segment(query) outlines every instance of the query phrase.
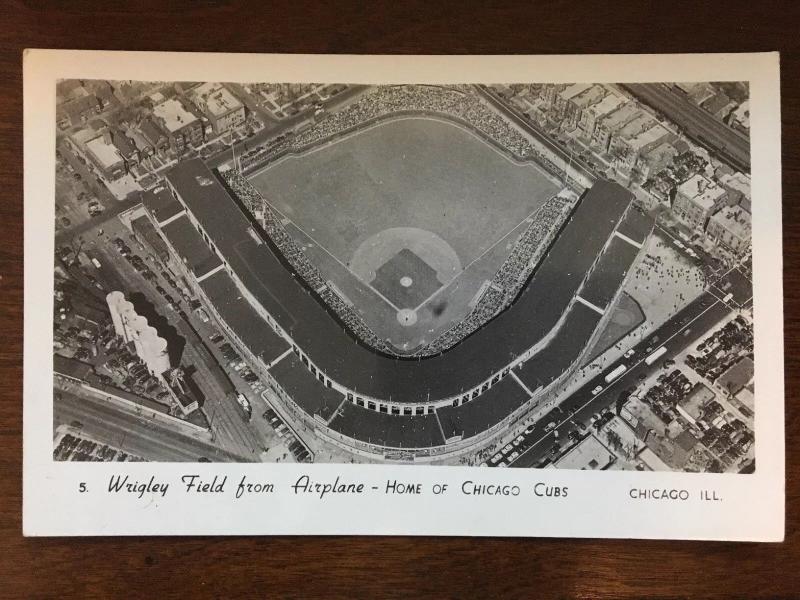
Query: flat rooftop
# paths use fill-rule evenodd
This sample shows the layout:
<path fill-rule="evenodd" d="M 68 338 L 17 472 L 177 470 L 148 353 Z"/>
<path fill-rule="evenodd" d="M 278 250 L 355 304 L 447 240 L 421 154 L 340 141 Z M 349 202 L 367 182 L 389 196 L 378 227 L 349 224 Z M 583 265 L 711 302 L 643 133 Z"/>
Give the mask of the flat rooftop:
<path fill-rule="evenodd" d="M 117 148 L 113 143 L 107 142 L 101 134 L 85 143 L 87 149 L 98 161 L 104 168 L 108 168 L 120 164 L 123 160 Z"/>
<path fill-rule="evenodd" d="M 681 184 L 678 188 L 678 192 L 684 196 L 690 198 L 696 203 L 706 209 L 711 209 L 719 198 L 726 193 L 725 189 L 698 173 L 693 176 Z"/>
<path fill-rule="evenodd" d="M 172 195 L 166 187 L 159 187 L 152 190 L 148 190 L 142 194 L 142 201 L 145 207 L 159 224 L 164 222 L 182 212 L 184 208 Z"/>
<path fill-rule="evenodd" d="M 332 418 L 344 399 L 343 394 L 331 388 L 327 387 L 310 372 L 296 355 L 290 354 L 270 369 L 270 373 L 285 392 L 310 415 L 318 416 L 326 422 Z M 288 343 L 284 346 L 288 348 Z"/>
<path fill-rule="evenodd" d="M 187 266 L 197 277 L 201 277 L 216 268 L 222 263 L 218 256 L 211 251 L 186 215 L 183 215 L 161 227 L 161 231 Z"/>
<path fill-rule="evenodd" d="M 200 120 L 195 115 L 190 112 L 176 99 L 169 99 L 155 106 L 153 110 L 154 114 L 163 120 L 165 126 L 170 133 L 174 133 L 191 124 Z"/>
<path fill-rule="evenodd" d="M 242 103 L 226 88 L 221 83 L 205 83 L 191 91 L 191 96 L 199 105 L 198 107 L 215 117 L 223 116 L 242 107 Z"/>

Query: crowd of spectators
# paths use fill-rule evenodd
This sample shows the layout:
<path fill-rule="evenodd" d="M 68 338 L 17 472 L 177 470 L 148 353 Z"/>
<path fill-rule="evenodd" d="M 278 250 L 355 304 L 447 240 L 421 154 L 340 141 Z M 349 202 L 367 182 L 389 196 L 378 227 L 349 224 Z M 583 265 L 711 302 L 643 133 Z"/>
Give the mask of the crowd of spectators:
<path fill-rule="evenodd" d="M 455 86 L 449 87 L 414 85 L 380 86 L 356 102 L 337 112 L 331 113 L 293 137 L 289 136 L 279 138 L 250 151 L 242 157 L 240 166 L 244 172 L 268 160 L 274 160 L 289 152 L 301 152 L 331 138 L 350 132 L 364 125 L 395 114 L 412 113 L 439 114 L 454 118 L 470 126 L 518 160 L 526 161 L 534 158 L 551 172 L 561 177 L 564 171 L 543 154 L 517 129 L 483 102 L 470 86 Z"/>
<path fill-rule="evenodd" d="M 547 201 L 535 214 L 530 225 L 517 241 L 512 251 L 506 259 L 467 317 L 415 353 L 416 356 L 428 356 L 442 352 L 452 346 L 484 325 L 514 300 L 537 264 L 543 253 L 558 230 L 558 226 L 567 215 L 573 203 L 565 197 L 555 196 Z"/>
<path fill-rule="evenodd" d="M 553 196 L 533 215 L 531 223 L 515 244 L 513 249 L 492 280 L 493 285 L 504 290 L 506 294 L 506 299 L 509 303 L 515 298 L 528 278 L 557 231 L 559 226 L 572 206 L 572 202 L 561 196 Z"/>
<path fill-rule="evenodd" d="M 233 171 L 222 174 L 231 189 L 244 204 L 252 208 L 259 205 L 263 216 L 262 225 L 269 236 L 295 271 L 325 302 L 335 313 L 348 329 L 368 345 L 383 352 L 392 352 L 391 346 L 377 336 L 351 305 L 346 302 L 333 290 L 329 287 L 319 271 L 307 257 L 302 249 L 286 230 L 257 190 L 243 177 Z"/>
<path fill-rule="evenodd" d="M 272 160 L 288 152 L 298 152 L 386 116 L 405 112 L 447 115 L 467 124 L 510 153 L 516 160 L 528 160 L 534 157 L 554 173 L 560 173 L 556 165 L 544 159 L 528 139 L 480 99 L 470 86 L 445 87 L 416 85 L 398 86 L 381 86 L 339 112 L 333 113 L 296 135 L 273 140 L 270 144 L 250 151 L 240 163 L 240 169 L 246 171 L 267 159 Z M 444 351 L 488 322 L 516 297 L 558 228 L 558 224 L 571 207 L 571 201 L 556 195 L 542 206 L 468 316 L 430 343 L 415 352 L 414 356 L 430 356 Z M 388 343 L 377 336 L 354 309 L 326 284 L 321 274 L 286 231 L 259 194 L 241 175 L 231 171 L 224 175 L 230 186 L 243 202 L 256 212 L 255 207 L 260 207 L 264 228 L 296 271 L 316 291 L 352 332 L 373 348 L 390 353 L 396 353 Z"/>

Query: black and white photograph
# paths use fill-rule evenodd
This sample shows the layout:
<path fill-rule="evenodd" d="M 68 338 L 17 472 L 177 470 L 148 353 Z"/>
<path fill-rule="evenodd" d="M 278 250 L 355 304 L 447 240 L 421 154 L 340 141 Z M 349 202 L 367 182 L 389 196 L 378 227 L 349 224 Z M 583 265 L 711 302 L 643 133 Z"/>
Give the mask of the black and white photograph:
<path fill-rule="evenodd" d="M 543 83 L 365 85 L 348 83 L 134 81 L 64 79 L 57 82 L 53 359 L 54 363 L 53 458 L 58 461 L 381 462 L 523 468 L 744 473 L 755 470 L 749 82 Z"/>
<path fill-rule="evenodd" d="M 437 57 L 317 56 L 32 51 L 25 62 L 25 530 L 28 535 L 174 535 L 353 534 L 554 536 L 774 540 L 783 537 L 783 392 L 779 95 L 777 55 Z M 741 515 L 757 498 L 765 508 L 742 523 Z"/>

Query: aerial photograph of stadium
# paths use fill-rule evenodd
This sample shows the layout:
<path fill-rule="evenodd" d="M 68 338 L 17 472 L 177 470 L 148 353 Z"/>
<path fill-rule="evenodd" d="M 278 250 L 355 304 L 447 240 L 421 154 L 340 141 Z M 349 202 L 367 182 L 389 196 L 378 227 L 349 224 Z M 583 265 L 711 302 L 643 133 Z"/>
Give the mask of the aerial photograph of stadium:
<path fill-rule="evenodd" d="M 62 461 L 365 463 L 602 470 L 750 473 L 755 471 L 749 102 L 748 82 L 560 83 L 393 85 L 84 80 L 68 79 L 57 84 L 53 344 L 53 460 Z"/>

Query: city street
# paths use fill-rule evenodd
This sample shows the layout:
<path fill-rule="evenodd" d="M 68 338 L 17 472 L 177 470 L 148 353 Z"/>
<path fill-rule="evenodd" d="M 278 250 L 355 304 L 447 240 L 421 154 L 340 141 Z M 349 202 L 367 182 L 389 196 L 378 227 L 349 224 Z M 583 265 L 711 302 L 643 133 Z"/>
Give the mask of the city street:
<path fill-rule="evenodd" d="M 117 405 L 85 395 L 78 396 L 64 391 L 56 391 L 54 398 L 54 411 L 53 415 L 54 429 L 62 424 L 71 424 L 91 438 L 147 460 L 169 462 L 189 461 L 196 462 L 202 457 L 213 461 L 246 462 L 254 459 L 243 454 L 239 455 L 222 450 L 206 441 L 186 434 L 157 420 L 120 409 Z"/>
<path fill-rule="evenodd" d="M 537 467 L 549 457 L 557 440 L 563 443 L 572 431 L 588 431 L 591 416 L 609 408 L 613 410 L 620 393 L 635 386 L 649 374 L 661 369 L 665 361 L 672 358 L 707 333 L 709 329 L 731 312 L 731 308 L 716 299 L 712 294 L 705 292 L 634 348 L 635 354 L 629 359 L 623 359 L 615 364 L 624 364 L 628 367 L 623 375 L 608 385 L 604 380 L 604 374 L 600 374 L 560 403 L 558 407 L 540 419 L 519 446 L 521 454 L 510 466 L 517 467 Z M 667 348 L 666 354 L 650 367 L 643 362 L 651 352 L 663 345 Z M 595 395 L 590 392 L 598 386 L 604 389 Z M 545 431 L 550 423 L 555 423 L 555 429 Z M 558 437 L 556 441 L 554 431 L 558 431 Z"/>
<path fill-rule="evenodd" d="M 265 124 L 265 128 L 253 136 L 234 144 L 235 152 L 239 155 L 262 144 L 267 141 L 290 131 L 313 115 L 313 109 L 309 109 L 294 116 L 283 119 L 274 124 Z M 324 110 L 333 110 L 353 100 L 366 90 L 369 86 L 350 86 L 346 90 L 322 103 Z M 204 162 L 211 168 L 217 168 L 233 159 L 233 154 L 231 148 L 227 148 Z"/>
<path fill-rule="evenodd" d="M 693 103 L 687 98 L 663 84 L 654 83 L 650 84 L 625 84 L 621 86 L 662 114 L 671 121 L 678 124 L 688 136 L 701 145 L 709 147 L 733 167 L 748 173 L 750 172 L 750 142 L 748 137 L 728 126 L 714 116 Z"/>

